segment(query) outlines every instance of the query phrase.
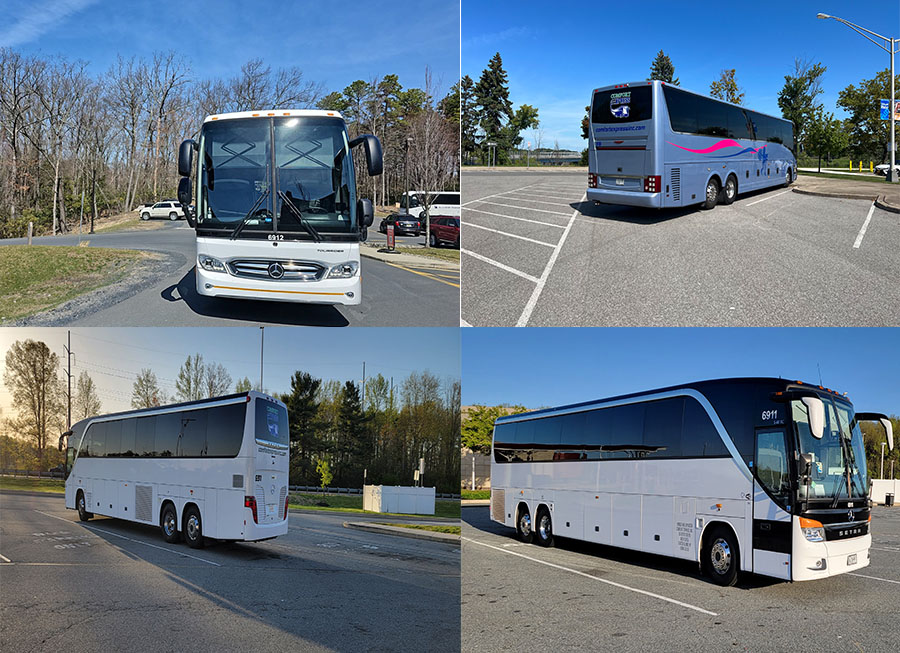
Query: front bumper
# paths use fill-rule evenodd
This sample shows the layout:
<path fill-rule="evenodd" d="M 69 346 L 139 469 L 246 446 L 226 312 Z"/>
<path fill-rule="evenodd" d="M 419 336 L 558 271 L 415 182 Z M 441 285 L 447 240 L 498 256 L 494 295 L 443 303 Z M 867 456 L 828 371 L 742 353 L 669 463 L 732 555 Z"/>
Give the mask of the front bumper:
<path fill-rule="evenodd" d="M 799 520 L 795 515 L 793 519 L 792 534 L 794 545 L 791 568 L 791 578 L 795 581 L 813 580 L 859 570 L 869 565 L 869 551 L 871 544 L 871 534 L 858 537 L 821 542 L 808 542 L 800 529 Z M 816 563 L 825 560 L 825 568 L 817 568 Z M 848 563 L 849 559 L 855 554 L 855 563 Z"/>
<path fill-rule="evenodd" d="M 196 290 L 202 296 L 304 303 L 342 305 L 359 305 L 361 300 L 361 271 L 349 279 L 325 279 L 318 281 L 259 280 L 233 276 L 227 273 L 208 271 L 196 264 Z"/>
<path fill-rule="evenodd" d="M 588 200 L 608 204 L 630 206 L 646 208 L 662 208 L 662 194 L 658 192 L 654 193 L 630 191 L 622 191 L 592 188 L 588 188 L 586 194 Z"/>

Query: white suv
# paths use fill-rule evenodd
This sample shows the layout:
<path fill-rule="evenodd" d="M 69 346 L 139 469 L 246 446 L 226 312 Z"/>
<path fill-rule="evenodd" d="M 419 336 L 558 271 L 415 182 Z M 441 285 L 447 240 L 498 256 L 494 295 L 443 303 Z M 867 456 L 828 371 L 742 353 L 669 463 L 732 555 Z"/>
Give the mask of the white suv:
<path fill-rule="evenodd" d="M 184 212 L 180 203 L 173 201 L 162 201 L 141 210 L 140 216 L 142 220 L 148 220 L 151 218 L 168 218 L 173 221 L 184 218 Z"/>

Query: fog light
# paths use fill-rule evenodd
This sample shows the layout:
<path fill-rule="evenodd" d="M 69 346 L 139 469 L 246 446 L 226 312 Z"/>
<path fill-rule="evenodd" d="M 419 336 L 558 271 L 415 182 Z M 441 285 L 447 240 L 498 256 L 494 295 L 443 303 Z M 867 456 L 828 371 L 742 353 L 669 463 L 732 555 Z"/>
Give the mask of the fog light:
<path fill-rule="evenodd" d="M 816 561 L 813 567 L 807 567 L 812 570 L 825 570 L 827 567 L 827 560 L 823 558 Z"/>
<path fill-rule="evenodd" d="M 352 298 L 354 297 L 354 293 L 352 292 L 347 292 L 345 293 L 347 297 Z"/>

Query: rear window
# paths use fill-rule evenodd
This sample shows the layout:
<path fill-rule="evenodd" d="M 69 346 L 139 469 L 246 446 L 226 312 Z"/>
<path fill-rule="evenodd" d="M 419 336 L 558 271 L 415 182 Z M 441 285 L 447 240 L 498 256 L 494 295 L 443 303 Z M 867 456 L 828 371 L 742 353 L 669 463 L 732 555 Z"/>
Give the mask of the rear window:
<path fill-rule="evenodd" d="M 652 118 L 652 85 L 639 86 L 605 90 L 594 93 L 591 115 L 591 123 L 610 124 L 629 123 L 646 120 Z"/>
<path fill-rule="evenodd" d="M 434 198 L 432 204 L 449 205 L 459 205 L 460 202 L 460 198 L 459 194 L 447 193 L 442 194 L 437 194 Z"/>
<path fill-rule="evenodd" d="M 265 441 L 287 446 L 289 442 L 288 422 L 286 409 L 279 404 L 262 399 L 257 399 L 256 403 L 255 438 L 260 441 Z"/>

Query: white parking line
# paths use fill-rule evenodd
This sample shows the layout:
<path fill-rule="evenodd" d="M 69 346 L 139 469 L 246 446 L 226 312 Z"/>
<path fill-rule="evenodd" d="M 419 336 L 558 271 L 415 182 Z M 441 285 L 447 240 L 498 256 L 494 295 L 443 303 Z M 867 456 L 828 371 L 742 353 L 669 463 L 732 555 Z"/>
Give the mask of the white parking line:
<path fill-rule="evenodd" d="M 481 198 L 470 200 L 461 204 L 460 206 L 463 206 L 489 198 L 496 197 L 506 192 L 514 192 L 526 189 L 531 187 L 533 185 L 528 185 L 520 188 L 509 191 L 504 191 L 491 195 L 485 196 Z"/>
<path fill-rule="evenodd" d="M 522 240 L 552 248 L 556 248 L 556 244 L 549 243 L 542 241 L 497 230 L 467 222 L 466 225 L 467 227 L 479 229 L 505 236 Z"/>
<path fill-rule="evenodd" d="M 538 203 L 557 206 L 568 204 L 568 202 L 571 198 L 560 197 L 559 201 L 549 202 L 521 196 L 513 196 L 506 194 L 501 198 L 522 202 Z M 539 197 L 549 197 L 551 196 L 542 195 Z"/>
<path fill-rule="evenodd" d="M 773 195 L 748 203 L 747 206 L 751 206 L 758 203 L 780 196 L 784 194 L 792 192 L 792 190 L 786 190 Z"/>
<path fill-rule="evenodd" d="M 854 243 L 853 248 L 859 248 L 867 229 L 872 217 L 875 207 L 875 203 L 873 202 L 868 211 L 867 216 L 860 230 Z"/>
<path fill-rule="evenodd" d="M 468 207 L 466 211 L 472 211 L 488 215 L 537 224 L 545 226 L 563 229 L 566 228 L 562 225 L 558 225 L 530 219 L 523 218 L 485 211 Z M 472 223 L 466 222 L 466 226 Z"/>
<path fill-rule="evenodd" d="M 6 563 L 11 563 L 11 560 L 4 556 L 5 555 L 0 554 L 0 559 L 1 559 Z"/>
<path fill-rule="evenodd" d="M 534 211 L 553 215 L 566 216 L 570 215 L 566 212 L 550 211 L 542 209 L 539 209 L 514 205 L 503 204 L 495 202 L 489 202 L 483 201 L 482 203 L 486 204 L 499 206 L 521 210 Z"/>
<path fill-rule="evenodd" d="M 576 209 L 572 214 L 569 221 L 546 266 L 535 288 L 518 321 L 516 326 L 526 326 L 545 285 L 551 271 L 574 223 L 577 215 L 581 212 Z M 586 197 L 586 192 L 582 197 L 582 202 Z"/>
<path fill-rule="evenodd" d="M 861 577 L 869 579 L 877 580 L 896 584 L 900 584 L 900 581 L 887 579 L 871 576 L 855 573 L 848 573 L 848 575 Z"/>
<path fill-rule="evenodd" d="M 125 536 L 117 533 L 98 528 L 94 526 L 89 526 L 83 523 L 76 523 L 79 525 L 90 530 L 103 533 L 121 538 L 133 542 L 137 543 L 178 555 L 187 557 L 216 566 L 222 566 L 221 564 L 182 552 L 131 538 Z M 64 521 L 71 524 L 77 524 L 71 520 L 49 514 L 39 510 L 34 510 L 46 516 Z"/>
<path fill-rule="evenodd" d="M 460 249 L 461 252 L 476 259 L 499 268 L 535 283 L 539 282 L 538 278 L 489 258 L 466 249 Z"/>
<path fill-rule="evenodd" d="M 460 319 L 460 326 L 463 327 L 472 327 L 472 325 L 465 320 L 461 318 Z"/>
<path fill-rule="evenodd" d="M 474 540 L 467 537 L 462 537 L 462 540 L 493 549 L 500 552 L 529 560 L 533 562 L 571 573 L 599 582 L 671 603 L 712 616 L 718 616 L 718 613 L 706 610 L 697 606 L 651 592 L 597 577 L 587 573 L 535 558 L 513 551 Z"/>

